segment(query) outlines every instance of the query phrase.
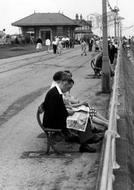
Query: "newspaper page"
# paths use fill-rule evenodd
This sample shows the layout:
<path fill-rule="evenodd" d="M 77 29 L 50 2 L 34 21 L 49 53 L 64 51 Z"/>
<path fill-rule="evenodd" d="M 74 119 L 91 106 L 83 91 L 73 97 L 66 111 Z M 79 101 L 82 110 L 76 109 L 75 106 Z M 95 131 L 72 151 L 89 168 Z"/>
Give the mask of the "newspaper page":
<path fill-rule="evenodd" d="M 72 129 L 80 131 L 83 131 L 83 133 L 86 129 L 87 124 L 89 116 L 89 113 L 84 111 L 85 112 L 81 111 L 79 112 L 75 112 L 71 117 L 70 115 L 67 119 L 67 127 L 68 129 Z"/>

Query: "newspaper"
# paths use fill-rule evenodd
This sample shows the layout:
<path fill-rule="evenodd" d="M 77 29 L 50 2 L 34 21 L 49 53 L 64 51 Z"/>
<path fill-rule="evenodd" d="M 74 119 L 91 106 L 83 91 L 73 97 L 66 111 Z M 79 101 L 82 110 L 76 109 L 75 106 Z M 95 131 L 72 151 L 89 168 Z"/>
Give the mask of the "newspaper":
<path fill-rule="evenodd" d="M 83 106 L 78 107 L 80 108 L 75 108 L 75 112 L 76 111 L 73 115 L 68 117 L 67 120 L 67 127 L 68 129 L 72 129 L 80 131 L 83 131 L 83 133 L 86 129 L 87 124 L 89 117 L 89 109 L 86 109 L 89 107 Z"/>

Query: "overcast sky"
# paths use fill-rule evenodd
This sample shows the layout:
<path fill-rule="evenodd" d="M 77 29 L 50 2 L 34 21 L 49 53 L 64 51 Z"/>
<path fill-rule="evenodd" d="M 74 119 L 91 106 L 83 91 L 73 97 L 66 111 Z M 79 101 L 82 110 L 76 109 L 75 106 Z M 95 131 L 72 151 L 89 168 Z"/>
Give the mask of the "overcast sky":
<path fill-rule="evenodd" d="M 0 4 L 0 30 L 6 29 L 6 33 L 10 33 L 9 34 L 17 32 L 18 34 L 18 28 L 16 27 L 11 26 L 11 22 L 12 23 L 29 15 L 35 12 L 51 12 L 49 13 L 56 12 L 62 12 L 67 16 L 71 18 L 75 18 L 75 14 L 78 13 L 78 14 L 82 14 L 84 19 L 87 19 L 88 14 L 97 13 L 102 13 L 102 0 L 2 0 Z M 125 18 L 123 27 L 134 25 L 134 0 L 109 0 L 109 4 L 110 3 L 113 9 L 115 5 L 118 5 L 120 10 L 119 15 Z M 107 10 L 109 11 L 109 7 Z"/>

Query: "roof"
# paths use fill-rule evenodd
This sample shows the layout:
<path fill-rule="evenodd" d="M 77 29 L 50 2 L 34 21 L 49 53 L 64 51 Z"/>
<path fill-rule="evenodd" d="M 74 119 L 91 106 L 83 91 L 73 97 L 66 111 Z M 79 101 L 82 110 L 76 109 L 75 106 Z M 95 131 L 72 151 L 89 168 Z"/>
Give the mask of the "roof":
<path fill-rule="evenodd" d="M 69 25 L 78 26 L 73 20 L 63 14 L 59 13 L 35 13 L 31 15 L 30 15 L 19 20 L 11 24 L 14 26 L 41 26 L 48 25 L 46 26 L 59 25 Z"/>
<path fill-rule="evenodd" d="M 91 21 L 87 21 L 83 19 L 77 19 L 79 20 L 74 20 L 75 23 L 79 26 L 90 26 L 91 28 Z"/>

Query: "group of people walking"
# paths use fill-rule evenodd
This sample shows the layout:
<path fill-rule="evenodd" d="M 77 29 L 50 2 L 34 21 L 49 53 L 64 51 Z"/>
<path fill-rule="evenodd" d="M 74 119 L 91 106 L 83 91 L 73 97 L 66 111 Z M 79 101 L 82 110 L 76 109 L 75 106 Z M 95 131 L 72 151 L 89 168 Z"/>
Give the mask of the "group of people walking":
<path fill-rule="evenodd" d="M 54 54 L 58 54 L 61 55 L 62 53 L 63 48 L 70 48 L 74 47 L 74 43 L 73 39 L 69 38 L 70 37 L 55 36 L 52 42 L 48 37 L 45 41 L 45 44 L 47 48 L 47 52 L 49 53 L 50 52 L 50 48 L 52 45 L 53 52 Z M 42 47 L 43 43 L 41 38 L 39 37 L 36 42 L 36 50 L 42 50 Z"/>
<path fill-rule="evenodd" d="M 99 142 L 103 139 L 104 133 L 108 126 L 108 120 L 106 119 L 102 116 L 92 107 L 90 107 L 87 101 L 81 101 L 71 95 L 70 91 L 74 84 L 74 81 L 72 77 L 72 73 L 69 71 L 57 71 L 53 76 L 53 81 L 51 86 L 47 93 L 46 92 L 45 98 L 42 105 L 42 109 L 44 113 L 43 120 L 43 125 L 47 128 L 62 129 L 62 132 L 66 141 L 71 142 L 75 142 L 80 144 L 79 151 L 82 152 L 96 152 L 96 149 L 91 146 L 91 144 Z M 89 108 L 89 112 L 88 117 L 88 121 L 86 124 L 85 130 L 83 131 L 75 130 L 75 133 L 72 133 L 72 130 L 69 129 L 67 125 L 67 119 L 69 116 L 73 116 L 75 113 L 75 109 L 73 109 L 82 105 Z M 100 128 L 93 127 L 96 122 L 99 126 L 100 125 L 104 127 L 99 129 Z"/>

